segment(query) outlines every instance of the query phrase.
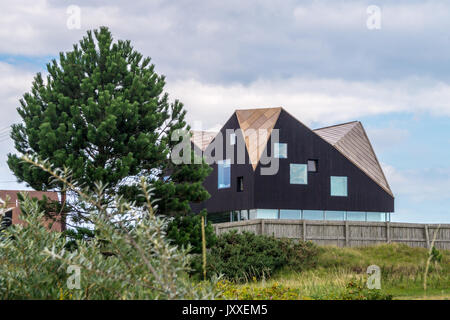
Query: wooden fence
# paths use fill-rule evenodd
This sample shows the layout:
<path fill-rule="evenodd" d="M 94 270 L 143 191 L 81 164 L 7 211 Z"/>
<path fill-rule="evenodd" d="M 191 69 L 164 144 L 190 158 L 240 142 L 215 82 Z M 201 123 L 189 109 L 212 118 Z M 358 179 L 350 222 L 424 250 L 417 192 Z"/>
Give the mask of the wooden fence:
<path fill-rule="evenodd" d="M 428 248 L 435 237 L 434 244 L 436 248 L 450 250 L 450 224 L 420 224 L 410 223 L 376 222 L 336 221 L 292 220 L 282 220 L 257 219 L 253 220 L 214 224 L 216 234 L 224 233 L 233 229 L 240 231 L 249 231 L 258 234 L 269 235 L 280 238 L 289 238 L 312 241 L 320 245 L 334 245 L 342 247 L 346 246 L 355 247 L 372 245 L 382 243 L 403 243 L 413 247 L 423 247 Z"/>

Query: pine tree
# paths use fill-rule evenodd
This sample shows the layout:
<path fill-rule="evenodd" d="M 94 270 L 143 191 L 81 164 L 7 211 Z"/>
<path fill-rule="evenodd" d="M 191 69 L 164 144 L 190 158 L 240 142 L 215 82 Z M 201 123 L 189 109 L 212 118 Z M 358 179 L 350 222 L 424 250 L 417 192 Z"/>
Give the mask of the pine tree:
<path fill-rule="evenodd" d="M 17 110 L 23 122 L 13 125 L 11 137 L 19 154 L 8 154 L 8 165 L 20 182 L 25 182 L 35 190 L 47 190 L 55 187 L 49 180 L 49 175 L 22 161 L 21 156 L 27 154 L 36 155 L 41 159 L 47 159 L 56 168 L 70 168 L 73 179 L 94 191 L 96 182 L 100 181 L 107 186 L 104 194 L 111 196 L 120 191 L 130 198 L 136 197 L 133 192 L 133 178 L 144 175 L 155 188 L 154 192 L 160 199 L 159 213 L 186 213 L 190 211 L 189 202 L 206 200 L 209 196 L 201 183 L 211 170 L 206 164 L 174 166 L 168 158 L 175 142 L 170 141 L 171 133 L 178 129 L 190 130 L 184 119 L 186 113 L 180 101 L 169 102 L 168 94 L 164 91 L 165 77 L 156 73 L 150 60 L 132 48 L 130 41 L 114 41 L 108 28 L 102 27 L 98 30 L 88 31 L 86 36 L 68 52 L 59 54 L 59 61 L 53 60 L 47 66 L 48 75 L 45 82 L 40 72 L 35 76 L 30 92 L 24 95 Z M 161 180 L 164 172 L 171 172 L 172 178 L 165 181 Z"/>

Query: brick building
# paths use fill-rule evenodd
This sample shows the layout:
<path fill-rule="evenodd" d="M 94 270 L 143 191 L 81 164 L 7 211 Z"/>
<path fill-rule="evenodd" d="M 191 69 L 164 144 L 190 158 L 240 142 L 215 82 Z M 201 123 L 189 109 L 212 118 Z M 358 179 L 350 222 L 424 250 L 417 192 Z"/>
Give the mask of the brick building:
<path fill-rule="evenodd" d="M 18 224 L 22 223 L 20 216 L 21 212 L 18 198 L 18 194 L 22 192 L 27 193 L 30 198 L 36 198 L 40 200 L 42 199 L 44 195 L 49 199 L 55 201 L 60 201 L 57 192 L 51 192 L 20 190 L 0 190 L 0 203 L 3 205 L 6 201 L 7 207 L 12 209 L 10 210 L 6 210 L 5 215 L 11 218 L 13 224 Z M 65 223 L 59 219 L 54 218 L 56 219 L 52 226 L 50 230 L 57 231 L 61 231 L 65 230 Z M 45 223 L 47 225 L 51 222 L 49 218 Z"/>

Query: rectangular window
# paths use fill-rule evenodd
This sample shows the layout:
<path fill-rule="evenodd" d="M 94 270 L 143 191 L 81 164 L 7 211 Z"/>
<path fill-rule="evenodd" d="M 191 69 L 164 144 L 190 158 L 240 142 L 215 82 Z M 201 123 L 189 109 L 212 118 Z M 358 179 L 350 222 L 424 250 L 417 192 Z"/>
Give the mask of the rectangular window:
<path fill-rule="evenodd" d="M 366 212 L 348 211 L 347 214 L 347 220 L 350 221 L 366 221 Z"/>
<path fill-rule="evenodd" d="M 386 221 L 385 214 L 384 212 L 367 212 L 367 221 L 378 222 L 382 222 Z"/>
<path fill-rule="evenodd" d="M 248 210 L 240 210 L 240 221 L 247 220 L 249 220 L 249 214 Z"/>
<path fill-rule="evenodd" d="M 323 220 L 324 216 L 324 211 L 320 210 L 303 210 L 303 219 L 308 220 Z"/>
<path fill-rule="evenodd" d="M 330 179 L 330 184 L 331 196 L 342 196 L 346 197 L 348 193 L 347 190 L 347 177 L 343 176 L 331 176 Z"/>
<path fill-rule="evenodd" d="M 231 210 L 231 221 L 239 221 L 240 216 L 240 212 L 238 211 L 233 210 L 232 212 Z"/>
<path fill-rule="evenodd" d="M 292 164 L 291 162 L 290 167 L 290 184 L 307 184 L 307 165 L 305 164 Z"/>
<path fill-rule="evenodd" d="M 307 164 L 308 168 L 308 172 L 317 172 L 318 170 L 318 160 L 308 160 Z"/>
<path fill-rule="evenodd" d="M 8 218 L 12 220 L 13 216 L 13 209 L 11 208 L 7 208 L 9 209 L 5 209 L 8 210 L 4 213 L 4 217 Z M 18 203 L 17 205 L 16 203 L 16 207 L 18 207 Z M 3 219 L 0 219 L 0 223 L 1 221 Z M 16 202 L 17 203 L 17 199 Z"/>
<path fill-rule="evenodd" d="M 287 158 L 287 144 L 285 143 L 274 143 L 274 151 L 273 149 L 274 158 Z"/>
<path fill-rule="evenodd" d="M 230 186 L 231 167 L 230 165 L 231 161 L 228 159 L 226 160 L 219 160 L 218 163 L 218 188 L 220 189 L 225 188 L 229 188 Z"/>
<path fill-rule="evenodd" d="M 242 192 L 244 191 L 244 187 L 243 178 L 242 176 L 238 177 L 237 178 L 237 192 Z"/>
<path fill-rule="evenodd" d="M 278 210 L 276 209 L 257 209 L 257 218 L 260 219 L 278 219 Z"/>
<path fill-rule="evenodd" d="M 296 219 L 301 219 L 301 210 L 291 210 L 281 209 L 280 212 L 280 219 L 292 219 L 292 220 Z"/>
<path fill-rule="evenodd" d="M 230 145 L 235 145 L 236 143 L 236 135 L 235 133 L 231 133 L 230 136 Z"/>
<path fill-rule="evenodd" d="M 340 221 L 344 221 L 345 219 L 345 211 L 325 211 L 325 220 Z"/>

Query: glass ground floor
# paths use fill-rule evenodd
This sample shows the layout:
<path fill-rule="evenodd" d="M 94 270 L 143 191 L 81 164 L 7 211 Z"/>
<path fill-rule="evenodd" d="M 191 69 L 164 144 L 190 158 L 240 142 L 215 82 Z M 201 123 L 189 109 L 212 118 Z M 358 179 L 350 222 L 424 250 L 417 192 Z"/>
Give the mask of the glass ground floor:
<path fill-rule="evenodd" d="M 390 212 L 375 212 L 353 211 L 341 211 L 319 210 L 297 210 L 275 209 L 251 209 L 249 210 L 236 210 L 224 212 L 212 213 L 208 213 L 207 219 L 211 222 L 214 223 L 241 221 L 253 219 L 294 219 L 317 220 L 340 221 L 358 221 L 381 222 L 390 221 Z"/>

